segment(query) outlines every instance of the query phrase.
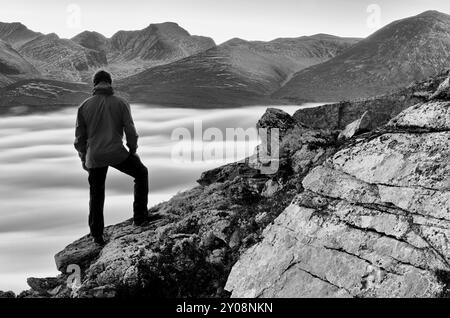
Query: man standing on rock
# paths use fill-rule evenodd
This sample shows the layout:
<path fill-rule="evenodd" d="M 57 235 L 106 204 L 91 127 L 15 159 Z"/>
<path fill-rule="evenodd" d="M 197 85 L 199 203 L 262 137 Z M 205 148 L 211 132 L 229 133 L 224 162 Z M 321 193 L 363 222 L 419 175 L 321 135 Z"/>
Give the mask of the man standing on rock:
<path fill-rule="evenodd" d="M 138 135 L 133 121 L 129 104 L 125 100 L 114 95 L 111 75 L 104 71 L 100 71 L 95 74 L 93 81 L 94 85 L 93 96 L 82 103 L 78 110 L 75 135 L 76 139 L 74 145 L 81 159 L 83 168 L 89 173 L 90 196 L 89 211 L 89 222 L 90 232 L 96 244 L 105 245 L 103 237 L 104 223 L 103 213 L 105 196 L 105 183 L 108 167 L 110 166 L 134 178 L 135 185 L 134 190 L 134 224 L 139 227 L 149 221 L 147 205 L 149 188 L 148 181 L 148 171 L 136 153 L 138 146 Z M 123 146 L 123 135 L 125 131 L 128 150 Z"/>

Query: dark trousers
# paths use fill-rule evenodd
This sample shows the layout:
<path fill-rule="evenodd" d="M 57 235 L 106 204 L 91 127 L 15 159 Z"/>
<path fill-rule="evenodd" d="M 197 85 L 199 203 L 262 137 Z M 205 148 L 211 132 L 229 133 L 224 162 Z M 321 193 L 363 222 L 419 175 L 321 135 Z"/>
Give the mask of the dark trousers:
<path fill-rule="evenodd" d="M 134 178 L 134 202 L 133 206 L 134 216 L 134 220 L 137 222 L 144 220 L 148 214 L 148 194 L 149 190 L 148 175 L 148 170 L 141 161 L 137 155 L 130 155 L 125 161 L 112 167 Z M 94 237 L 99 237 L 103 235 L 104 223 L 104 217 L 103 213 L 105 197 L 105 184 L 108 167 L 89 169 L 90 198 L 89 211 L 89 224 L 91 235 Z"/>

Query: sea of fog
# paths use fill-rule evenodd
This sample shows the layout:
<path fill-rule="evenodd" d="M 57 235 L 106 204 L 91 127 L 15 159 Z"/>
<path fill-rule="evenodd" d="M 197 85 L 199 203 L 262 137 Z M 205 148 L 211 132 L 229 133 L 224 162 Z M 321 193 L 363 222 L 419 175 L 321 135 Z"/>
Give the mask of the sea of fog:
<path fill-rule="evenodd" d="M 51 113 L 0 117 L 0 290 L 11 290 L 18 292 L 27 289 L 26 278 L 58 275 L 52 256 L 73 241 L 88 233 L 87 221 L 88 209 L 88 193 L 87 173 L 81 169 L 81 165 L 73 146 L 76 107 Z M 181 162 L 173 159 L 173 148 L 180 143 L 170 137 L 176 128 L 186 128 L 193 133 L 194 122 L 201 123 L 203 130 L 214 127 L 226 134 L 226 128 L 252 128 L 268 107 L 261 106 L 227 109 L 203 110 L 153 107 L 141 105 L 132 105 L 133 114 L 140 137 L 139 155 L 150 171 L 150 206 L 169 199 L 174 194 L 192 187 L 202 171 L 219 166 L 225 162 L 232 162 L 238 159 L 234 153 L 223 160 L 197 160 Z M 132 200 L 133 182 L 131 178 L 110 168 L 108 172 L 105 209 L 105 224 L 111 225 L 130 218 L 132 214 Z M 251 140 L 234 142 L 233 147 L 254 149 L 258 142 L 257 137 Z M 278 107 L 292 114 L 300 108 L 317 106 L 319 104 L 308 104 L 301 106 L 284 106 Z M 226 148 L 231 146 L 228 140 Z"/>

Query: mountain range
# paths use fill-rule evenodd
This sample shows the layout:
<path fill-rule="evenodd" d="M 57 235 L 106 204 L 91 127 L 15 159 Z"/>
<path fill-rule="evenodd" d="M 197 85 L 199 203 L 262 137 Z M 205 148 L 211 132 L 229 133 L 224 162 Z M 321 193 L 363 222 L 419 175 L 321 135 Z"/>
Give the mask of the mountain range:
<path fill-rule="evenodd" d="M 101 68 L 113 73 L 119 93 L 135 102 L 184 107 L 227 107 L 258 104 L 295 104 L 309 101 L 322 102 L 347 100 L 381 95 L 436 74 L 448 67 L 450 60 L 450 16 L 436 11 L 428 11 L 419 15 L 393 22 L 365 39 L 339 37 L 323 34 L 293 38 L 280 38 L 269 42 L 251 41 L 235 38 L 218 45 L 210 38 L 192 35 L 175 23 L 150 24 L 146 29 L 134 31 L 119 31 L 110 38 L 93 31 L 85 31 L 70 39 L 61 39 L 55 34 L 42 34 L 30 30 L 20 23 L 0 23 L 0 88 L 0 95 L 8 97 L 8 103 L 21 106 L 20 92 L 26 91 L 30 84 L 46 89 L 43 80 L 51 80 L 54 87 L 79 93 L 80 83 L 89 84 L 94 71 Z M 68 100 L 61 101 L 58 95 L 48 102 L 55 104 L 65 104 Z M 90 91 L 86 84 L 86 89 L 73 103 L 77 102 Z"/>
<path fill-rule="evenodd" d="M 278 89 L 297 71 L 325 61 L 341 53 L 359 40 L 352 38 L 342 38 L 326 35 L 316 35 L 308 37 L 278 39 L 270 42 L 252 42 L 239 39 L 233 39 L 206 51 L 168 64 L 152 68 L 135 75 L 119 81 L 120 90 L 128 93 L 135 101 L 182 106 L 205 107 L 220 107 L 267 103 L 270 95 Z"/>

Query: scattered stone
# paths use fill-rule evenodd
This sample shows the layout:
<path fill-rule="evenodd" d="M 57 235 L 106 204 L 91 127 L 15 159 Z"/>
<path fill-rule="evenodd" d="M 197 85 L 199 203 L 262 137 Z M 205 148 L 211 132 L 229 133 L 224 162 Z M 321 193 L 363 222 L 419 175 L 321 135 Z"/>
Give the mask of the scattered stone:
<path fill-rule="evenodd" d="M 261 195 L 266 198 L 271 197 L 277 192 L 281 189 L 282 186 L 276 181 L 272 180 L 268 180 L 265 184 Z"/>
<path fill-rule="evenodd" d="M 239 246 L 240 244 L 241 238 L 239 229 L 236 229 L 231 236 L 228 244 L 230 248 L 234 248 Z"/>
<path fill-rule="evenodd" d="M 255 222 L 259 224 L 263 224 L 266 223 L 266 222 L 268 218 L 268 214 L 267 212 L 263 212 L 256 215 L 255 220 Z"/>
<path fill-rule="evenodd" d="M 450 99 L 450 77 L 447 77 L 439 86 L 435 92 L 431 95 L 429 99 L 432 100 L 436 100 L 440 99 L 442 100 L 446 100 Z"/>
<path fill-rule="evenodd" d="M 295 120 L 287 113 L 279 109 L 273 108 L 268 108 L 265 113 L 256 125 L 257 129 L 264 128 L 272 129 L 273 128 L 278 128 L 282 138 L 290 128 L 291 130 L 296 124 Z"/>
<path fill-rule="evenodd" d="M 368 110 L 359 119 L 346 126 L 344 130 L 339 134 L 338 139 L 339 141 L 343 141 L 351 138 L 362 133 L 367 132 L 370 130 L 371 121 Z"/>

